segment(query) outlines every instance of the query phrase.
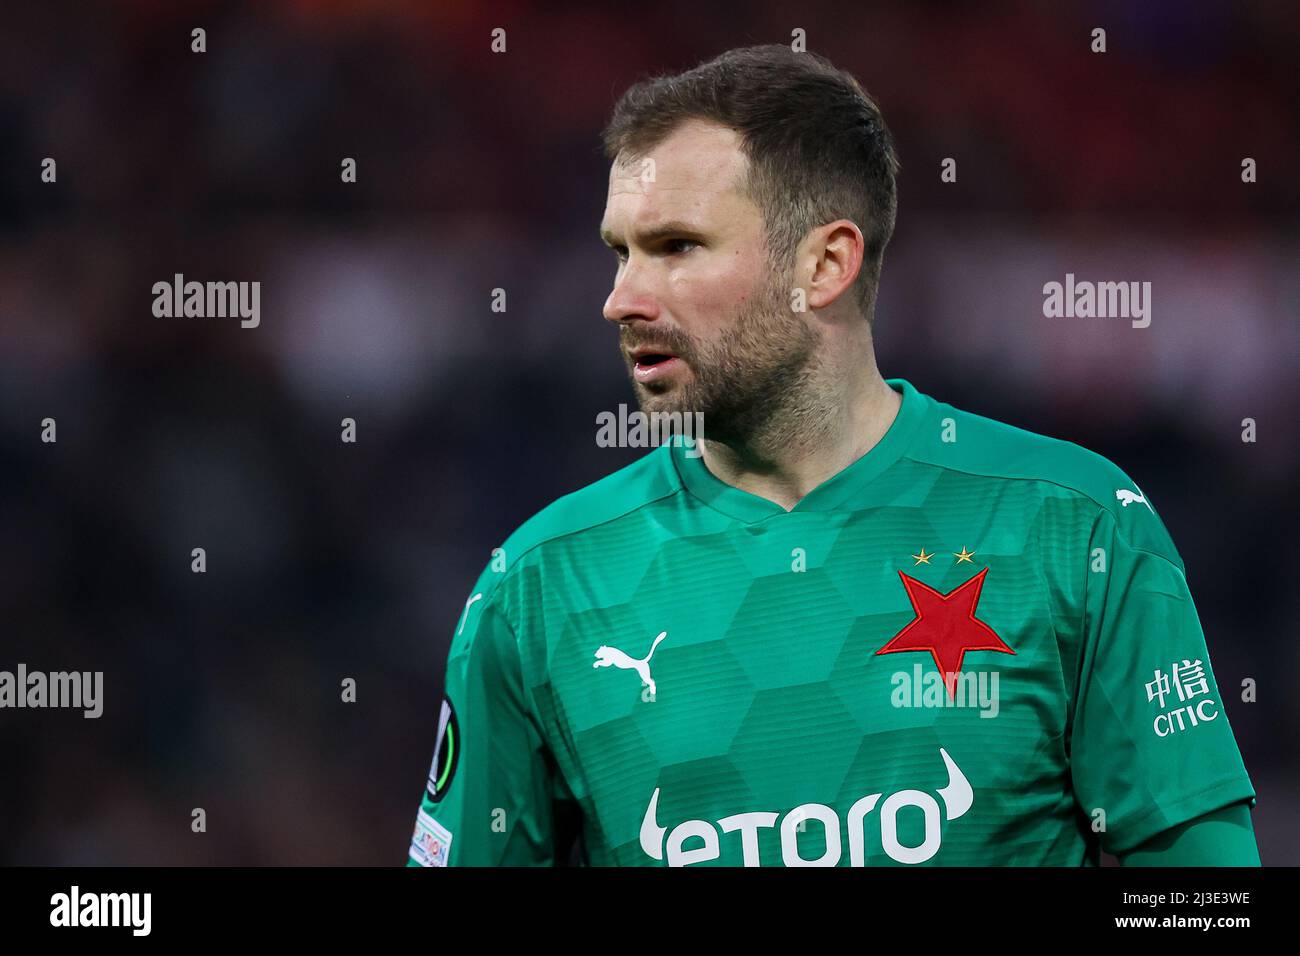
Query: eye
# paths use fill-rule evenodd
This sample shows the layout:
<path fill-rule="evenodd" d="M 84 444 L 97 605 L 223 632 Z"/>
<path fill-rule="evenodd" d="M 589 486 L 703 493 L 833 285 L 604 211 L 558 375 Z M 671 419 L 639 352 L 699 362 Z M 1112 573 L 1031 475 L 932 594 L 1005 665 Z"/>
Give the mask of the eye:
<path fill-rule="evenodd" d="M 687 253 L 692 248 L 699 246 L 699 243 L 693 240 L 681 238 L 683 239 L 669 239 L 665 245 L 665 250 L 669 255 Z"/>
<path fill-rule="evenodd" d="M 613 246 L 611 248 L 620 263 L 627 261 L 627 248 L 623 246 Z"/>

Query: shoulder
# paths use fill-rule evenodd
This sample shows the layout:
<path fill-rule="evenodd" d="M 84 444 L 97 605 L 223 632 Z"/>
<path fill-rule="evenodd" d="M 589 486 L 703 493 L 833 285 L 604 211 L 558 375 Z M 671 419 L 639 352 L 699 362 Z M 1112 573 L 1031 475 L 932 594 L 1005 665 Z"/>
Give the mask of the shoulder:
<path fill-rule="evenodd" d="M 1128 472 L 1105 456 L 1070 441 L 1050 437 L 935 401 L 936 426 L 915 443 L 911 457 L 945 470 L 987 480 L 1038 484 L 1040 494 L 1073 499 L 1100 525 L 1104 523 L 1137 549 L 1152 551 L 1182 564 L 1151 499 Z"/>
<path fill-rule="evenodd" d="M 662 445 L 626 467 L 552 502 L 521 524 L 499 547 L 495 548 L 470 593 L 466 608 L 477 605 L 478 619 L 491 614 L 499 614 L 516 633 L 527 608 L 536 606 L 535 594 L 530 598 L 522 569 L 539 564 L 549 548 L 614 523 L 680 491 L 681 484 L 668 447 Z M 453 640 L 453 653 L 474 641 L 478 625 L 462 626 Z"/>
<path fill-rule="evenodd" d="M 526 520 L 510 535 L 502 546 L 507 564 L 511 566 L 549 543 L 579 535 L 623 518 L 681 490 L 681 483 L 671 458 L 670 449 L 665 445 L 657 448 L 625 467 L 556 500 Z"/>
<path fill-rule="evenodd" d="M 1047 483 L 1091 500 L 1100 507 L 1109 509 L 1119 503 L 1122 489 L 1137 491 L 1133 479 L 1108 458 L 1072 442 L 1040 434 L 936 401 L 939 427 L 929 441 L 922 441 L 919 457 L 936 466 L 984 477 Z"/>

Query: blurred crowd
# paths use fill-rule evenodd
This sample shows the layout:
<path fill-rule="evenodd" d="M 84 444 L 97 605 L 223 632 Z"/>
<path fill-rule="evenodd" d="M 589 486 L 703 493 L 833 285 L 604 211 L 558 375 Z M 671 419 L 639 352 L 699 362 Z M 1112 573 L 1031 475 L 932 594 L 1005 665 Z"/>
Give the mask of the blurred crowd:
<path fill-rule="evenodd" d="M 432 750 L 447 645 L 467 592 L 497 543 L 533 512 L 640 455 L 595 445 L 595 415 L 634 399 L 602 309 L 614 262 L 597 238 L 607 176 L 598 134 L 619 92 L 646 73 L 681 70 L 732 46 L 790 40 L 792 30 L 858 77 L 881 104 L 902 158 L 898 228 L 885 258 L 876 329 L 881 370 L 957 406 L 1085 445 L 1113 459 L 1151 495 L 1183 556 L 1227 709 L 1260 799 L 1254 819 L 1265 864 L 1300 864 L 1300 705 L 1284 680 L 1300 666 L 1300 601 L 1287 551 L 1300 534 L 1295 494 L 1300 472 L 1300 216 L 1297 42 L 1300 8 L 1288 4 L 1122 3 L 861 6 L 767 0 L 735 10 L 679 2 L 628 13 L 615 5 L 321 1 L 175 5 L 138 0 L 90 5 L 54 1 L 6 11 L 0 34 L 0 666 L 104 671 L 104 713 L 0 711 L 0 864 L 401 864 Z M 154 318 L 151 286 L 178 273 L 199 280 L 260 280 L 262 321 Z M 1152 322 L 1044 318 L 1042 285 L 1065 278 L 1152 282 Z M 1259 681 L 1256 703 L 1233 699 L 1244 678 Z M 343 158 L 357 160 L 357 183 L 340 182 Z M 957 159 L 957 182 L 940 182 L 944 158 Z M 191 573 L 193 548 L 206 549 L 207 572 Z M 342 419 L 357 421 L 357 442 L 340 441 Z M 57 183 L 40 181 L 44 158 L 57 161 Z M 356 703 L 341 702 L 343 679 L 357 680 Z M 205 809 L 207 833 L 191 831 L 193 809 Z M 1106 53 L 1091 52 L 1095 27 L 1106 29 Z M 45 418 L 56 421 L 57 443 L 40 441 Z M 206 30 L 206 53 L 191 51 L 193 29 Z M 1257 161 L 1257 182 L 1241 181 L 1246 157 Z M 505 53 L 490 51 L 493 29 L 505 30 Z M 1241 441 L 1245 418 L 1256 420 L 1257 441 Z"/>

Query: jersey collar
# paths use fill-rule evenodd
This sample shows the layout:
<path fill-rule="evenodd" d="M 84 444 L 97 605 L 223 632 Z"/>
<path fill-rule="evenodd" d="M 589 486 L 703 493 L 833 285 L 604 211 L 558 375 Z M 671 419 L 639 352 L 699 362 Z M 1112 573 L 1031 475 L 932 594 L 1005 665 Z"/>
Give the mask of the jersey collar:
<path fill-rule="evenodd" d="M 926 416 L 931 400 L 903 379 L 889 379 L 886 384 L 901 394 L 902 400 L 894 421 L 880 441 L 864 455 L 816 487 L 797 503 L 790 513 L 821 512 L 838 508 L 902 457 Z M 669 451 L 681 482 L 690 493 L 714 509 L 745 522 L 753 522 L 788 513 L 778 504 L 725 483 L 710 472 L 701 457 L 693 457 L 677 442 Z"/>

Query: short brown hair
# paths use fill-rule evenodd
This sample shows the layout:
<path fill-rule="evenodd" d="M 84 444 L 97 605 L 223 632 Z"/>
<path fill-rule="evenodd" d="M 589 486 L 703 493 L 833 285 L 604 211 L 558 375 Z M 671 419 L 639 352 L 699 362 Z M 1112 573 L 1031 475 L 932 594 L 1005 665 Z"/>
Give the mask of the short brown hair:
<path fill-rule="evenodd" d="M 872 316 L 884 249 L 893 233 L 897 203 L 895 179 L 899 166 L 891 135 L 876 104 L 855 79 L 820 55 L 773 44 L 734 49 L 681 74 L 654 77 L 633 85 L 621 97 L 603 134 L 605 154 L 612 161 L 625 152 L 632 157 L 645 155 L 687 119 L 711 120 L 739 132 L 750 167 L 744 189 L 764 214 L 767 250 L 777 268 L 785 265 L 809 230 L 842 217 L 856 223 L 864 235 L 864 263 L 856 284 L 857 304 L 865 316 Z"/>

